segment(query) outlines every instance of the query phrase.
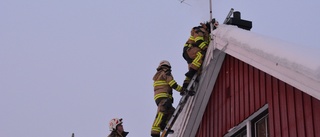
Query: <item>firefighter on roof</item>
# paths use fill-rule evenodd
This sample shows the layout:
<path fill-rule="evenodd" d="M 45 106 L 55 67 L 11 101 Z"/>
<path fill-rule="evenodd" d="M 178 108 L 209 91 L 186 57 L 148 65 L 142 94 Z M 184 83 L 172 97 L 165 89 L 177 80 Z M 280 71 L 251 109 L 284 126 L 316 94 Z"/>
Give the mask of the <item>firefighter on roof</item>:
<path fill-rule="evenodd" d="M 210 41 L 210 37 L 209 35 L 211 31 L 209 22 L 205 23 L 200 23 L 201 26 L 193 27 L 191 31 L 191 35 L 185 45 L 183 49 L 183 58 L 187 61 L 188 65 L 188 72 L 185 74 L 186 78 L 183 85 L 183 88 L 187 88 L 188 85 L 191 79 L 197 72 L 200 68 L 204 59 L 208 45 Z M 214 24 L 214 29 L 218 26 L 218 22 L 213 19 L 212 21 Z"/>
<path fill-rule="evenodd" d="M 153 137 L 160 137 L 160 133 L 162 129 L 163 131 L 168 121 L 172 115 L 174 113 L 175 109 L 172 105 L 173 101 L 172 93 L 172 89 L 174 89 L 179 92 L 183 92 L 184 91 L 181 86 L 177 84 L 177 83 L 174 79 L 171 73 L 171 66 L 169 62 L 165 60 L 161 61 L 157 69 L 156 68 L 157 71 L 153 78 L 154 82 L 153 87 L 154 85 L 154 99 L 158 107 L 156 116 L 152 126 L 151 135 Z"/>
<path fill-rule="evenodd" d="M 109 124 L 109 128 L 111 132 L 109 136 L 107 137 L 126 137 L 129 132 L 125 132 L 122 124 L 123 123 L 121 117 L 120 119 L 118 118 L 114 118 L 110 120 Z"/>
<path fill-rule="evenodd" d="M 204 40 L 206 39 L 204 38 L 205 34 L 207 34 L 206 30 L 201 26 L 197 26 L 199 27 L 194 27 L 191 32 L 191 34 L 193 34 L 189 39 L 185 45 L 184 50 L 183 56 L 187 62 L 188 64 L 188 72 L 185 74 L 186 78 L 183 85 L 184 88 L 187 88 L 191 78 L 195 75 L 200 68 L 202 64 L 206 50 L 208 46 L 208 42 Z"/>

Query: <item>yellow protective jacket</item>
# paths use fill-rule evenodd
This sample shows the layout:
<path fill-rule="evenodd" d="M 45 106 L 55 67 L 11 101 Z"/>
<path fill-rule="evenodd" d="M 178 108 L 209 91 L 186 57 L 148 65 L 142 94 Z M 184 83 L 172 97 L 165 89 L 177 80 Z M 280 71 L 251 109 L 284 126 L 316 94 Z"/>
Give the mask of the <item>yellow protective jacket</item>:
<path fill-rule="evenodd" d="M 160 98 L 171 98 L 172 100 L 172 89 L 174 89 L 179 92 L 182 90 L 182 87 L 179 85 L 177 83 L 174 79 L 171 73 L 171 70 L 168 68 L 162 67 L 164 68 L 158 69 L 158 70 L 154 76 L 153 78 L 154 82 L 153 84 L 154 88 L 154 99 L 156 100 Z"/>
<path fill-rule="evenodd" d="M 188 47 L 187 48 L 191 47 L 194 42 L 195 44 L 195 38 L 192 36 L 191 35 L 185 44 L 184 47 Z"/>
<path fill-rule="evenodd" d="M 208 42 L 205 41 L 203 36 L 196 36 L 195 39 L 195 43 L 193 43 L 191 47 L 187 49 L 187 55 L 190 59 L 191 60 L 187 60 L 188 64 L 189 64 L 189 68 L 191 68 L 195 70 L 198 70 L 201 66 L 202 63 L 205 56 L 206 51 L 208 47 Z"/>
<path fill-rule="evenodd" d="M 205 38 L 201 36 L 197 36 L 195 39 L 195 43 L 193 45 L 194 47 L 198 47 L 199 48 L 203 51 L 205 51 L 206 50 L 208 46 L 208 42 L 203 39 Z"/>
<path fill-rule="evenodd" d="M 191 45 L 195 43 L 194 39 L 195 40 L 193 36 L 190 36 L 188 40 L 185 44 L 184 46 L 182 55 L 185 60 L 186 60 L 188 64 L 192 62 L 193 59 L 189 57 L 187 50 L 193 46 Z"/>

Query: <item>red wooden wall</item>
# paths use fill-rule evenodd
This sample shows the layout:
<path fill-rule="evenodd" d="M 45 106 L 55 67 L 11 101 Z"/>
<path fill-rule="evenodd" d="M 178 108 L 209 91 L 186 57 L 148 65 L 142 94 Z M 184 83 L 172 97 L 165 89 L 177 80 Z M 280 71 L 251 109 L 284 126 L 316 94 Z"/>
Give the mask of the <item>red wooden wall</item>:
<path fill-rule="evenodd" d="M 269 133 L 270 137 L 320 137 L 320 101 L 289 85 L 235 58 L 227 54 L 226 56 L 220 72 L 201 122 L 196 137 L 220 137 L 227 133 L 229 129 L 237 125 L 267 103 L 269 106 Z"/>

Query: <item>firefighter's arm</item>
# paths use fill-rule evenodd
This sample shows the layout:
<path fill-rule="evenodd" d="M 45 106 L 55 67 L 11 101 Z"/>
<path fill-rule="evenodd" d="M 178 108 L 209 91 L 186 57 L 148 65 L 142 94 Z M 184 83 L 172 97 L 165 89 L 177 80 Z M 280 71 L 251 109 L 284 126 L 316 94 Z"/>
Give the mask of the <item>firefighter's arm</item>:
<path fill-rule="evenodd" d="M 172 74 L 171 76 L 167 76 L 167 82 L 171 88 L 175 89 L 176 91 L 181 92 L 182 88 L 181 86 L 177 84 L 177 82 L 173 79 Z"/>
<path fill-rule="evenodd" d="M 187 47 L 191 47 L 191 46 L 194 42 L 194 37 L 192 36 L 191 35 L 187 41 L 184 46 Z"/>
<path fill-rule="evenodd" d="M 199 47 L 202 51 L 203 50 L 207 49 L 208 43 L 203 40 L 205 39 L 201 36 L 199 36 L 195 38 L 195 46 Z"/>

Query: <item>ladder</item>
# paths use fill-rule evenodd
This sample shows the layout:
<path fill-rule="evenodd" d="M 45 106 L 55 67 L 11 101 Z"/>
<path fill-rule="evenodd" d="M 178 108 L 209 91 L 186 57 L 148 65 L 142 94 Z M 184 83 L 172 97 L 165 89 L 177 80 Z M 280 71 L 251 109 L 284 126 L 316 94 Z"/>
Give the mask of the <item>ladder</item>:
<path fill-rule="evenodd" d="M 179 115 L 183 109 L 188 100 L 190 96 L 188 93 L 186 93 L 186 94 L 182 96 L 177 107 L 172 116 L 168 122 L 165 128 L 162 132 L 161 137 L 167 137 L 169 133 L 168 131 L 171 130 L 172 127 Z M 186 90 L 187 90 L 187 92 L 195 92 L 197 89 L 199 79 L 200 81 L 200 77 L 199 73 L 196 73 L 191 80 Z M 224 24 L 226 24 L 231 18 L 232 13 L 233 15 L 234 10 L 235 9 L 231 8 L 228 14 L 223 23 Z"/>
<path fill-rule="evenodd" d="M 168 137 L 166 136 L 170 133 L 167 131 L 171 130 L 171 129 L 177 118 L 183 109 L 187 101 L 190 96 L 188 93 L 189 92 L 194 92 L 196 88 L 199 75 L 198 73 L 196 74 L 195 74 L 188 85 L 187 90 L 185 94 L 185 95 L 182 96 L 179 102 L 177 107 L 172 116 L 168 122 L 165 128 L 162 132 L 161 137 Z"/>

